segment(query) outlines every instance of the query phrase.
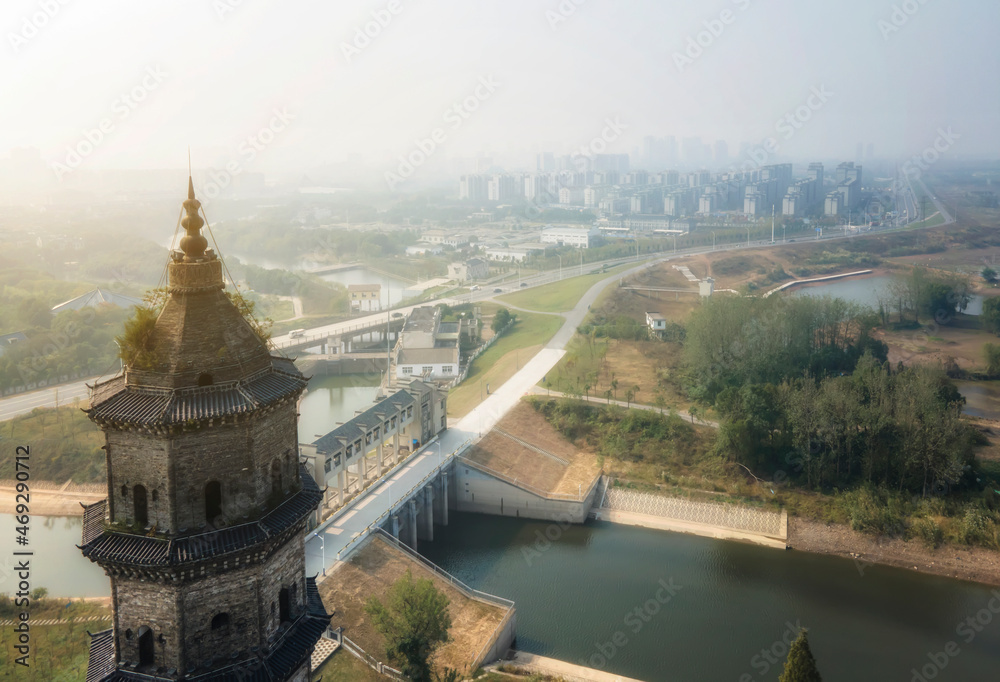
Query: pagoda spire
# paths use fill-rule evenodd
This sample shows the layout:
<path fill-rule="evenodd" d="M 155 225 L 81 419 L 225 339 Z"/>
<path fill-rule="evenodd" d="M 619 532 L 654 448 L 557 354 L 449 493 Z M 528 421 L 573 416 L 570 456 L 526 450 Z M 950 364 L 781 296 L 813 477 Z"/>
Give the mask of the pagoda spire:
<path fill-rule="evenodd" d="M 195 196 L 192 176 L 189 170 L 188 198 L 182 203 L 186 214 L 181 220 L 181 224 L 187 233 L 180 241 L 180 248 L 185 253 L 185 262 L 196 262 L 204 259 L 208 241 L 201 233 L 201 229 L 204 225 L 204 220 L 200 217 L 199 212 L 201 205 Z"/>

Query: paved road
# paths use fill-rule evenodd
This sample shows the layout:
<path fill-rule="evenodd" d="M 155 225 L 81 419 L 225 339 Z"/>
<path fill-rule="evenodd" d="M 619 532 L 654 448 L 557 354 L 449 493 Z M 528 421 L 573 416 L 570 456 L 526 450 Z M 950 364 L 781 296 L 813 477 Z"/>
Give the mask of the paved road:
<path fill-rule="evenodd" d="M 89 396 L 89 389 L 85 386 L 88 382 L 92 384 L 99 377 L 93 377 L 83 381 L 59 385 L 19 394 L 0 399 L 0 421 L 8 420 L 20 415 L 25 414 L 38 407 L 53 407 L 57 405 L 69 405 L 77 398 L 86 400 Z"/>
<path fill-rule="evenodd" d="M 626 272 L 610 276 L 593 285 L 584 295 L 573 310 L 566 314 L 566 321 L 546 346 L 512 377 L 477 407 L 443 433 L 437 441 L 431 443 L 415 454 L 398 470 L 381 483 L 372 487 L 368 493 L 358 498 L 344 511 L 318 528 L 306 541 L 306 568 L 308 576 L 322 572 L 324 564 L 328 570 L 336 563 L 339 554 L 351 549 L 356 539 L 363 536 L 373 524 L 379 524 L 402 497 L 429 476 L 435 474 L 442 464 L 493 428 L 497 422 L 555 366 L 565 353 L 565 347 L 586 315 L 590 306 L 606 286 L 625 276 L 655 264 L 659 259 L 633 268 Z"/>

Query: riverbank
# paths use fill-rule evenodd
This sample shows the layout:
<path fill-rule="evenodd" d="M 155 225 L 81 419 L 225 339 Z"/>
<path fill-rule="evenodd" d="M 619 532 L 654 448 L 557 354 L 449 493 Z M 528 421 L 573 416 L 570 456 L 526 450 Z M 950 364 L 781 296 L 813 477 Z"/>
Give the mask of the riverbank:
<path fill-rule="evenodd" d="M 874 563 L 936 575 L 1000 586 L 1000 553 L 983 548 L 946 545 L 932 550 L 917 540 L 906 541 L 899 539 L 878 538 L 856 531 L 845 525 L 827 523 L 792 516 L 788 521 L 788 545 L 794 550 L 840 556 L 853 559 L 861 572 Z"/>
<path fill-rule="evenodd" d="M 61 485 L 55 483 L 39 481 L 30 483 L 30 501 L 29 508 L 32 516 L 54 516 L 58 517 L 75 516 L 82 516 L 83 512 L 82 504 L 91 504 L 107 497 L 106 484 L 88 484 L 80 485 L 69 482 Z M 15 514 L 18 502 L 17 497 L 16 483 L 12 481 L 0 481 L 0 514 Z"/>

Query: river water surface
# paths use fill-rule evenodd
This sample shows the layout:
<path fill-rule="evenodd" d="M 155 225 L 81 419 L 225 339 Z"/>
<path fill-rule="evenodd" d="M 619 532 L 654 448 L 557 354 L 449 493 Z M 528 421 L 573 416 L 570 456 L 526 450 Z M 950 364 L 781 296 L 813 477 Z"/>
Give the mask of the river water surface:
<path fill-rule="evenodd" d="M 776 680 L 781 666 L 769 663 L 762 650 L 783 651 L 782 637 L 799 624 L 810 629 L 810 644 L 825 681 L 912 681 L 911 669 L 931 664 L 927 653 L 942 651 L 950 640 L 962 650 L 935 679 L 960 681 L 997 680 L 1000 667 L 1000 615 L 987 611 L 993 595 L 990 587 L 885 567 L 860 564 L 847 559 L 596 522 L 563 530 L 551 524 L 454 512 L 447 528 L 435 527 L 435 541 L 420 543 L 421 553 L 474 588 L 515 600 L 517 611 L 517 648 L 640 679 L 701 682 L 711 680 Z M 983 610 L 992 620 L 969 640 L 955 632 L 961 622 Z M 677 593 L 664 605 L 656 600 L 668 596 L 661 585 L 671 585 Z"/>

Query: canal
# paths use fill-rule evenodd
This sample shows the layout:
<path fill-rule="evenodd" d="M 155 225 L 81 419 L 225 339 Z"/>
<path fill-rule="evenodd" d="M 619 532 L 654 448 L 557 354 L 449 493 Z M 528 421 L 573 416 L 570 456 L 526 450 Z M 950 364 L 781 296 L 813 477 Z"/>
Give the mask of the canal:
<path fill-rule="evenodd" d="M 933 665 L 929 658 L 954 641 L 960 651 L 936 678 L 940 680 L 994 680 L 1000 663 L 1000 608 L 990 587 L 833 557 L 595 522 L 563 529 L 556 525 L 498 517 L 453 513 L 448 528 L 435 528 L 435 541 L 420 543 L 421 553 L 474 588 L 515 600 L 517 607 L 517 645 L 519 649 L 648 681 L 775 680 L 780 673 L 786 639 L 799 624 L 809 629 L 811 647 L 825 681 L 886 680 L 912 681 L 914 668 Z M 970 628 L 963 621 L 978 616 L 988 623 Z"/>

